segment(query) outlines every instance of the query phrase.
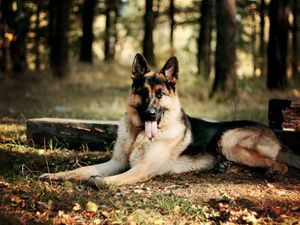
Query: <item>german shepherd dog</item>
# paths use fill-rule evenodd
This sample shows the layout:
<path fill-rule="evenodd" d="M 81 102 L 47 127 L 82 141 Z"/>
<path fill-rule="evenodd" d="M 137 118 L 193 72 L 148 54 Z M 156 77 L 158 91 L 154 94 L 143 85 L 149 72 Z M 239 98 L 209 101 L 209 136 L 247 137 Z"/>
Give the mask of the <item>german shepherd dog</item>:
<path fill-rule="evenodd" d="M 221 158 L 246 166 L 266 168 L 268 173 L 272 174 L 276 173 L 285 174 L 288 170 L 287 165 L 300 169 L 300 156 L 294 154 L 282 144 L 273 131 L 264 125 L 250 121 L 210 122 L 188 116 L 181 107 L 176 88 L 179 70 L 178 62 L 176 57 L 171 57 L 166 63 L 160 72 L 155 72 L 150 69 L 143 55 L 137 54 L 134 59 L 132 69 L 132 87 L 127 103 L 127 111 L 119 122 L 118 135 L 111 160 L 101 164 L 83 167 L 69 171 L 47 174 L 43 174 L 41 178 L 58 179 L 91 180 L 97 183 L 114 184 L 118 185 L 127 184 L 132 184 L 146 180 L 154 176 L 167 173 L 181 173 L 191 171 L 202 171 L 214 168 Z"/>

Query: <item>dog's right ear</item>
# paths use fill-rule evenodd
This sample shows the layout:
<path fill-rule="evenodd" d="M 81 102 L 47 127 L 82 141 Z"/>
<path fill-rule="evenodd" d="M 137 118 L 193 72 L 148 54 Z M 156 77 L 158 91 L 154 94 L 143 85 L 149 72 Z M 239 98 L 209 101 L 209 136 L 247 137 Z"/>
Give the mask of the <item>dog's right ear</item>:
<path fill-rule="evenodd" d="M 150 71 L 149 65 L 148 64 L 146 60 L 141 54 L 137 53 L 134 59 L 132 67 L 132 73 L 131 78 L 134 79 L 138 79 L 143 77 L 146 73 Z"/>

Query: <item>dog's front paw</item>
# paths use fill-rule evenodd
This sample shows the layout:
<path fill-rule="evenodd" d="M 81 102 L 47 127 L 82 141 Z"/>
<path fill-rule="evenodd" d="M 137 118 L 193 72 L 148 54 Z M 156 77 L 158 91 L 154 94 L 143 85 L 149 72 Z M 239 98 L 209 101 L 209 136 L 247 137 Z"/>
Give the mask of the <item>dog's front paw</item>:
<path fill-rule="evenodd" d="M 50 179 L 51 173 L 45 173 L 41 175 L 40 174 L 39 179 L 45 180 L 43 179 Z"/>
<path fill-rule="evenodd" d="M 46 173 L 42 174 L 39 178 L 43 180 L 63 180 L 76 179 L 76 175 L 75 173 L 65 172 L 60 172 L 56 173 Z"/>
<path fill-rule="evenodd" d="M 44 180 L 62 180 L 63 178 L 63 177 L 58 175 L 58 173 L 45 173 L 41 175 L 40 175 L 39 179 Z"/>
<path fill-rule="evenodd" d="M 90 176 L 88 180 L 88 183 L 99 188 L 106 186 L 106 184 L 104 180 L 104 177 L 100 175 L 95 175 L 97 176 Z"/>

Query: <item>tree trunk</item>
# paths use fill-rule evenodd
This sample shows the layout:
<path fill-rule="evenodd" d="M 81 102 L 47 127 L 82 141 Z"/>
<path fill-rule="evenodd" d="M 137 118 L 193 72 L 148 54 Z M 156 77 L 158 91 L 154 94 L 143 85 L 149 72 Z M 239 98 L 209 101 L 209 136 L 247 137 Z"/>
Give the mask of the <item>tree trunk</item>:
<path fill-rule="evenodd" d="M 2 73 L 5 73 L 7 68 L 6 53 L 6 40 L 5 36 L 6 30 L 6 20 L 9 3 L 9 1 L 7 0 L 1 0 L 0 3 L 0 78 L 2 75 Z"/>
<path fill-rule="evenodd" d="M 169 12 L 170 26 L 170 43 L 171 55 L 174 55 L 175 54 L 174 43 L 174 35 L 175 19 L 174 20 L 175 9 L 174 0 L 170 0 Z"/>
<path fill-rule="evenodd" d="M 210 94 L 211 98 L 214 94 L 219 93 L 226 97 L 231 97 L 236 94 L 236 73 L 235 69 L 236 51 L 236 12 L 236 2 L 233 0 L 218 0 L 216 5 L 217 7 L 217 43 L 215 57 L 215 77 L 211 93 Z"/>
<path fill-rule="evenodd" d="M 97 1 L 95 0 L 85 0 L 84 3 L 83 7 L 82 26 L 82 30 L 83 34 L 81 39 L 80 60 L 80 61 L 90 63 L 92 63 L 93 59 L 92 50 L 92 46 L 94 38 L 93 31 L 93 23 L 95 12 L 95 8 Z"/>
<path fill-rule="evenodd" d="M 11 61 L 12 59 L 13 65 L 13 72 L 20 73 L 24 72 L 27 68 L 26 59 L 26 48 L 25 39 L 28 31 L 28 27 L 29 21 L 26 15 L 24 10 L 23 1 L 19 0 L 17 1 L 16 2 L 17 6 L 17 10 L 15 14 L 14 22 L 14 26 L 12 26 L 14 29 L 14 34 L 15 36 L 13 40 L 10 45 Z"/>
<path fill-rule="evenodd" d="M 1 5 L 1 24 L 3 32 L 2 37 L 2 42 L 1 47 L 2 51 L 1 58 L 2 64 L 1 66 L 3 71 L 8 72 L 22 73 L 27 69 L 26 58 L 26 50 L 25 39 L 27 34 L 29 22 L 28 18 L 24 10 L 23 1 L 19 0 L 14 2 L 6 0 L 0 1 Z M 15 10 L 11 5 L 16 4 Z"/>
<path fill-rule="evenodd" d="M 253 70 L 253 77 L 255 77 L 256 76 L 257 62 L 256 44 L 256 18 L 255 20 L 256 10 L 254 9 L 253 8 L 251 14 L 252 18 L 252 27 L 251 44 L 252 54 Z"/>
<path fill-rule="evenodd" d="M 35 37 L 35 57 L 36 55 L 35 62 L 35 66 L 36 70 L 40 70 L 40 53 L 39 49 L 40 43 L 40 31 L 39 27 L 40 23 L 40 3 L 41 5 L 40 0 L 37 0 L 36 5 L 37 3 L 36 20 Z"/>
<path fill-rule="evenodd" d="M 293 60 L 292 64 L 293 74 L 293 78 L 300 80 L 300 1 L 298 0 L 293 0 L 293 15 L 294 19 L 293 24 L 293 33 L 292 31 L 293 37 Z"/>
<path fill-rule="evenodd" d="M 265 11 L 266 5 L 265 0 L 261 0 L 259 11 L 260 15 L 260 27 L 259 42 L 260 46 L 259 47 L 259 62 L 261 73 L 261 75 L 264 75 L 265 73 L 265 42 L 264 38 L 265 26 Z"/>
<path fill-rule="evenodd" d="M 197 59 L 198 75 L 202 74 L 206 81 L 209 77 L 211 69 L 211 62 L 210 58 L 211 54 L 211 43 L 212 21 L 212 1 L 210 0 L 203 0 L 201 5 L 200 6 L 201 18 L 200 16 L 199 23 L 200 25 L 198 43 L 198 50 Z"/>
<path fill-rule="evenodd" d="M 269 33 L 268 56 L 268 64 L 267 81 L 267 85 L 268 89 L 277 89 L 284 90 L 287 86 L 287 52 L 288 30 L 289 25 L 288 20 L 288 0 L 271 0 L 269 8 L 270 29 Z"/>
<path fill-rule="evenodd" d="M 155 65 L 154 48 L 153 37 L 153 33 L 155 25 L 155 21 L 157 16 L 158 10 L 157 11 L 153 11 L 153 0 L 146 0 L 146 6 L 144 18 L 144 31 L 143 50 L 143 54 L 147 60 L 150 65 Z"/>
<path fill-rule="evenodd" d="M 104 46 L 105 50 L 104 51 L 105 56 L 104 56 L 105 61 L 111 61 L 113 57 L 114 53 L 114 47 L 113 49 L 114 41 L 112 36 L 111 38 L 111 29 L 112 31 L 111 24 L 111 3 L 110 1 L 106 1 L 106 7 L 105 14 L 106 18 L 105 29 Z"/>
<path fill-rule="evenodd" d="M 54 77 L 61 78 L 65 76 L 69 72 L 69 67 L 68 63 L 69 53 L 68 34 L 70 22 L 69 18 L 71 12 L 72 0 L 65 0 L 61 1 L 57 0 L 50 0 L 49 5 L 49 33 L 50 55 L 50 64 L 52 71 Z"/>
<path fill-rule="evenodd" d="M 115 56 L 115 49 L 117 41 L 117 32 L 116 27 L 117 21 L 119 14 L 119 10 L 120 4 L 119 0 L 113 0 L 111 1 L 106 1 L 106 8 L 105 12 L 106 20 L 105 36 L 104 40 L 105 50 L 105 61 L 110 61 L 114 60 Z"/>

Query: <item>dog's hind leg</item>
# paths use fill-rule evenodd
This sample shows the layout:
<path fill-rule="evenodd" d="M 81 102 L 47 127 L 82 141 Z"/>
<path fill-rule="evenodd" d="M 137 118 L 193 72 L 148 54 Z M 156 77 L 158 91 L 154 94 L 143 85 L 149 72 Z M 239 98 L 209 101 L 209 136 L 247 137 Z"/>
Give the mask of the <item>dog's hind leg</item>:
<path fill-rule="evenodd" d="M 269 170 L 267 172 L 271 174 L 276 173 L 284 174 L 288 171 L 288 167 L 284 164 L 276 161 L 278 155 L 282 148 L 280 143 L 273 132 L 267 128 L 261 127 L 249 127 L 245 128 L 239 128 L 227 131 L 223 135 L 218 143 L 219 149 L 224 156 L 229 160 L 239 164 L 248 166 L 253 167 L 257 167 L 266 168 Z"/>
<path fill-rule="evenodd" d="M 267 168 L 268 169 L 267 173 L 270 174 L 278 173 L 283 174 L 287 172 L 288 171 L 288 167 L 284 164 L 279 162 L 277 162 L 265 156 L 260 155 L 262 154 L 257 153 L 255 149 L 249 149 L 243 148 L 239 146 L 236 146 L 229 149 L 227 149 L 227 153 L 226 158 L 229 160 L 239 164 L 244 165 L 251 167 Z M 230 156 L 227 155 L 230 154 Z"/>

